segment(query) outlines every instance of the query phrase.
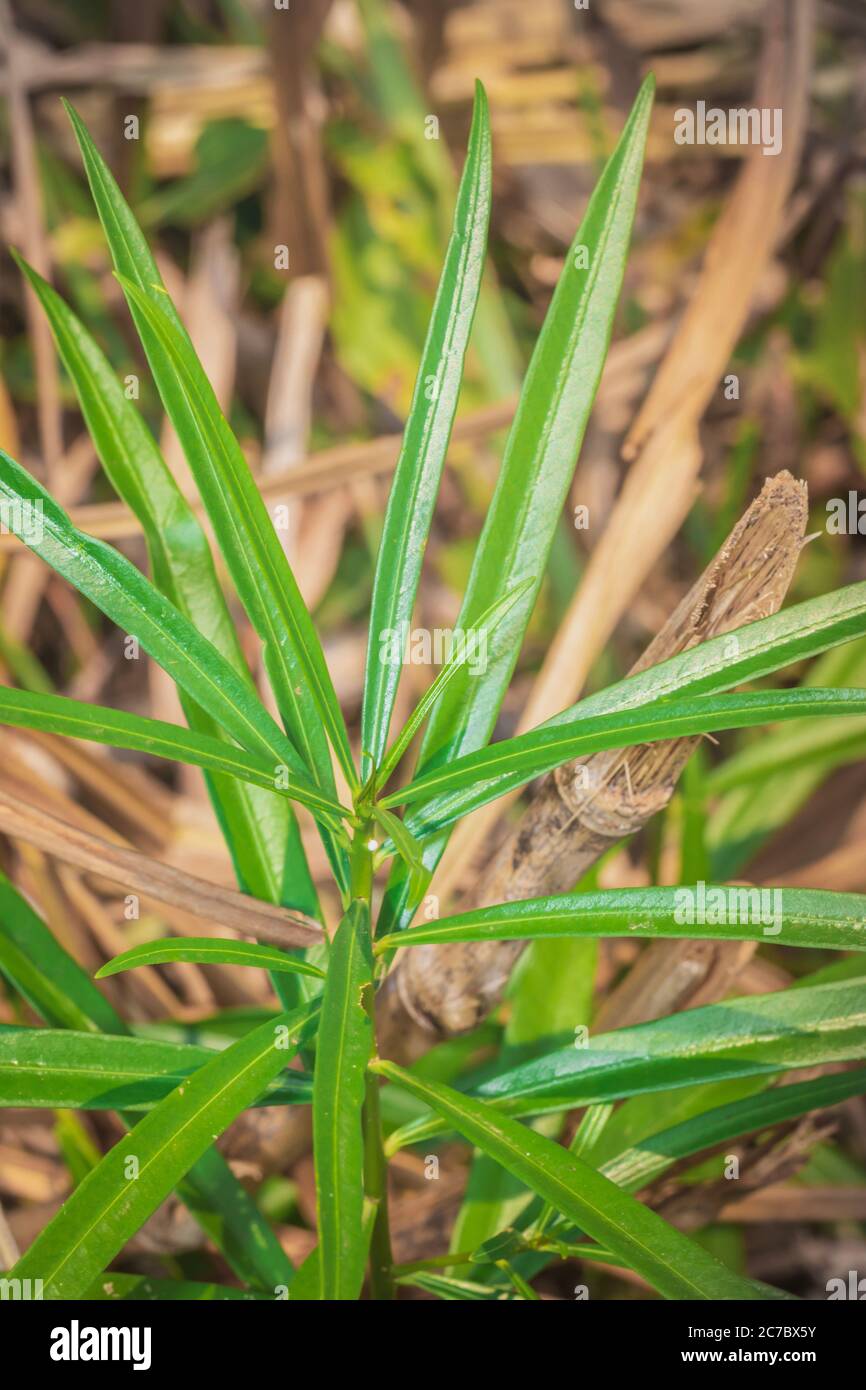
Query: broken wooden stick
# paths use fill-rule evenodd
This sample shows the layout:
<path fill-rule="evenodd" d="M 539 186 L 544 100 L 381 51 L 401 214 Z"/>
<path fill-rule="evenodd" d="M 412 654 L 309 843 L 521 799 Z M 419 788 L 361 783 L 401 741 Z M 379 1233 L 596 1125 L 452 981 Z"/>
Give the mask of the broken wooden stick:
<path fill-rule="evenodd" d="M 698 738 L 683 738 L 602 753 L 566 764 L 545 776 L 518 826 L 507 837 L 480 876 L 478 889 L 460 907 L 467 909 L 570 890 L 600 856 L 624 838 L 639 830 L 668 803 Z M 785 471 L 768 480 L 700 579 L 693 586 L 632 669 L 640 672 L 711 638 L 778 611 L 790 583 L 804 538 L 807 516 L 807 486 Z M 419 946 L 399 956 L 376 1001 L 382 1054 L 406 1060 L 419 1055 L 440 1037 L 472 1029 L 498 1001 L 525 942 L 497 942 Z M 674 942 L 652 943 L 643 957 L 663 958 L 669 1008 L 680 1007 L 711 974 L 727 982 L 730 962 L 741 960 L 741 943 Z"/>

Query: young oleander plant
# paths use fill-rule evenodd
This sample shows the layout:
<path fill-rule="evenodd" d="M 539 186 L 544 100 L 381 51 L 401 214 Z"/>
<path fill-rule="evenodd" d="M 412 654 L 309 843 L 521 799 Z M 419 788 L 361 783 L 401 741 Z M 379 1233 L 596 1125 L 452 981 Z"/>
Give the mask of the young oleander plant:
<path fill-rule="evenodd" d="M 531 1281 L 547 1262 L 575 1256 L 629 1269 L 665 1299 L 768 1299 L 787 1296 L 732 1269 L 634 1196 L 656 1177 L 689 1157 L 866 1091 L 866 1068 L 814 1069 L 866 1056 L 862 977 L 856 953 L 782 991 L 707 1006 L 519 1059 L 509 1052 L 484 1071 L 397 1065 L 376 1052 L 377 991 L 390 967 L 418 944 L 625 936 L 765 939 L 763 919 L 682 921 L 677 887 L 564 893 L 410 925 L 456 824 L 471 812 L 583 754 L 810 716 L 866 715 L 866 690 L 805 684 L 769 689 L 764 677 L 866 634 L 866 582 L 853 585 L 744 626 L 589 696 L 526 734 L 490 742 L 544 574 L 605 359 L 624 271 L 653 96 L 648 78 L 589 202 L 534 350 L 469 578 L 457 626 L 484 639 L 485 664 L 468 642 L 455 648 L 399 733 L 390 733 L 401 666 L 382 638 L 410 624 L 482 279 L 491 195 L 491 145 L 486 99 L 479 85 L 455 217 L 385 518 L 375 577 L 357 760 L 320 644 L 270 515 L 164 285 L 143 235 L 79 116 L 69 111 L 115 270 L 167 415 L 182 446 L 230 580 L 259 640 L 277 719 L 258 697 L 200 523 L 99 346 L 48 283 L 19 261 L 47 317 L 107 478 L 137 518 L 148 544 L 150 580 L 116 550 L 81 532 L 41 485 L 5 452 L 0 463 L 0 493 L 23 541 L 167 671 L 182 698 L 186 727 L 57 696 L 2 688 L 0 721 L 201 767 L 243 892 L 280 908 L 288 947 L 205 936 L 151 941 L 114 958 L 99 975 L 182 960 L 268 970 L 281 1010 L 233 1040 L 208 1036 L 208 1046 L 167 1040 L 128 1026 L 7 879 L 0 882 L 0 969 L 45 1024 L 0 1029 L 0 1104 L 118 1111 L 127 1134 L 88 1171 L 11 1272 L 56 1299 L 104 1297 L 105 1272 L 160 1204 L 176 1190 L 238 1278 L 239 1289 L 170 1282 L 161 1296 L 389 1300 L 406 1283 L 443 1298 L 536 1298 Z M 457 1133 L 512 1182 L 489 1237 L 411 1266 L 394 1264 L 389 1233 L 387 1163 L 398 1148 Z M 312 1106 L 318 1246 L 297 1270 L 213 1143 L 247 1107 Z M 866 950 L 866 899 L 851 894 L 779 889 L 772 943 L 857 953 Z M 342 920 L 326 932 L 294 808 L 314 818 L 342 901 Z M 652 1132 L 621 1120 L 650 1097 Z M 572 1143 L 560 1142 L 565 1115 L 585 1110 Z M 111 1272 L 115 1297 L 136 1280 Z M 725 1099 L 724 1082 L 748 1080 Z"/>

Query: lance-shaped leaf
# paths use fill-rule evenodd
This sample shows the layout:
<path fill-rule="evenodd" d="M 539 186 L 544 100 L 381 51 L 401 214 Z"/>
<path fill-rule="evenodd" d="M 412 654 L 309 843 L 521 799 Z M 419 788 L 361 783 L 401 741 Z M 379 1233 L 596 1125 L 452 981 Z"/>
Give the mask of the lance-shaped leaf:
<path fill-rule="evenodd" d="M 511 1115 L 537 1115 L 729 1079 L 770 1076 L 787 1070 L 866 1058 L 866 1005 L 862 978 L 854 976 L 761 996 L 729 1000 L 593 1037 L 578 1029 L 573 1046 L 556 1050 L 482 1082 L 473 1092 Z M 423 1116 L 391 1134 L 386 1145 L 389 1154 L 441 1131 L 441 1123 Z"/>
<path fill-rule="evenodd" d="M 755 1096 L 751 1096 L 708 1110 L 681 1123 L 658 1131 L 605 1163 L 601 1171 L 619 1186 L 635 1192 L 655 1179 L 680 1160 L 763 1129 L 798 1118 L 815 1110 L 839 1104 L 851 1097 L 866 1094 L 866 1067 L 789 1085 L 778 1085 Z"/>
<path fill-rule="evenodd" d="M 409 870 L 409 894 L 408 901 L 413 905 L 418 905 L 430 881 L 430 871 L 424 866 L 422 847 L 408 830 L 404 822 L 392 813 L 379 806 L 374 806 L 372 814 L 375 820 L 386 833 Z"/>
<path fill-rule="evenodd" d="M 866 895 L 816 890 L 757 888 L 699 883 L 693 886 L 626 889 L 556 895 L 542 898 L 509 902 L 420 925 L 378 940 L 376 952 L 415 945 L 467 941 L 613 937 L 766 940 L 776 944 L 827 949 L 866 951 Z"/>
<path fill-rule="evenodd" d="M 216 648 L 253 691 L 252 681 L 214 567 L 210 547 L 198 519 L 168 468 L 153 437 L 133 403 L 126 396 L 110 364 L 90 334 L 56 292 L 37 272 L 13 252 L 45 311 L 80 404 L 91 437 L 108 478 L 142 525 L 154 583 Z M 240 887 L 260 898 L 317 915 L 317 901 L 292 810 L 278 796 L 208 771 L 207 784 L 234 863 Z M 192 729 L 227 740 L 219 723 L 180 690 L 185 715 Z"/>
<path fill-rule="evenodd" d="M 44 1021 L 52 1026 L 83 1031 L 118 1033 L 126 1032 L 125 1026 L 113 1007 L 83 970 L 58 942 L 40 917 L 4 874 L 0 873 L 0 970 Z"/>
<path fill-rule="evenodd" d="M 419 770 L 437 767 L 485 745 L 493 731 L 545 570 L 604 364 L 625 267 L 636 203 L 654 87 L 654 79 L 648 76 L 640 90 L 619 141 L 594 190 L 568 255 L 532 356 L 506 446 L 495 494 L 487 513 L 458 620 L 461 630 L 470 631 L 503 590 L 533 576 L 534 581 L 503 623 L 493 657 L 483 675 L 459 673 L 433 712 L 421 749 Z M 406 925 L 405 872 L 395 866 L 379 929 Z M 443 833 L 425 847 L 425 864 L 433 870 L 448 841 Z"/>
<path fill-rule="evenodd" d="M 316 634 L 272 522 L 236 440 L 223 415 L 202 366 L 165 289 L 145 239 L 126 201 L 77 113 L 66 103 L 108 245 L 161 397 L 181 443 L 239 595 L 264 646 L 265 661 L 282 716 L 308 767 L 327 790 L 332 786 L 332 772 L 323 729 L 328 735 L 351 786 L 357 783 L 345 725 Z"/>
<path fill-rule="evenodd" d="M 577 718 L 606 714 L 677 696 L 720 693 L 748 681 L 753 681 L 866 634 L 866 580 L 799 604 L 706 641 L 652 667 L 629 676 L 563 710 L 539 727 L 547 728 L 573 722 Z"/>
<path fill-rule="evenodd" d="M 310 781 L 309 774 L 292 745 L 249 688 L 206 638 L 118 551 L 76 529 L 64 511 L 26 470 L 0 449 L 0 497 L 21 507 L 6 509 L 11 529 L 37 554 L 95 604 L 122 629 L 139 640 L 142 647 L 244 748 L 271 756 L 277 765 L 285 765 L 298 780 Z"/>
<path fill-rule="evenodd" d="M 577 757 L 597 751 L 801 717 L 866 714 L 866 692 L 859 690 L 821 690 L 803 688 L 714 695 L 703 695 L 669 699 L 607 715 L 585 716 L 563 724 L 547 725 L 494 745 L 423 774 L 381 801 L 384 806 L 422 802 L 422 809 L 407 818 L 407 827 L 416 838 L 426 836 L 538 776 Z"/>
<path fill-rule="evenodd" d="M 50 929 L 0 873 L 0 969 L 49 1026 L 114 1034 L 127 1034 L 126 1026 L 91 980 L 54 937 Z M 194 1165 L 177 1189 L 183 1201 L 240 1278 L 251 1285 L 271 1290 L 292 1280 L 294 1269 L 264 1217 L 216 1148 L 209 1149 Z M 129 1116 L 130 1125 L 138 1116 Z"/>
<path fill-rule="evenodd" d="M 340 817 L 350 813 L 313 785 L 303 773 L 301 779 L 284 770 L 276 777 L 273 764 L 260 754 L 249 753 L 233 744 L 163 721 L 74 700 L 68 697 L 27 692 L 0 685 L 0 724 L 35 729 L 138 751 L 215 771 L 254 786 L 269 789 L 277 787 L 281 794 L 302 804 L 327 824 L 338 829 Z"/>
<path fill-rule="evenodd" d="M 364 1191 L 364 1151 L 362 1121 L 366 1067 L 372 1048 L 372 1024 L 366 997 L 372 986 L 372 958 L 368 907 L 362 901 L 354 901 L 341 922 L 331 944 L 318 1037 L 313 1100 L 313 1144 L 315 1164 L 321 1298 L 325 1300 L 356 1300 L 361 1292 L 369 1233 L 363 1221 Z"/>
<path fill-rule="evenodd" d="M 482 1083 L 476 1094 L 495 1100 L 511 1113 L 525 1114 L 618 1099 L 623 1096 L 736 1077 L 769 1075 L 784 1069 L 866 1058 L 866 999 L 861 978 L 725 1001 L 586 1039 L 584 1044 L 558 1050 Z"/>
<path fill-rule="evenodd" d="M 94 1281 L 81 1297 L 86 1302 L 152 1301 L 161 1303 L 171 1301 L 273 1301 L 273 1294 L 212 1283 L 167 1279 L 156 1279 L 140 1274 L 113 1272 Z"/>
<path fill-rule="evenodd" d="M 297 973 L 324 979 L 324 972 L 312 963 L 287 955 L 275 947 L 259 943 L 207 937 L 186 937 L 182 938 L 166 938 L 143 943 L 113 958 L 96 972 L 96 978 L 103 978 L 145 965 L 159 965 L 178 961 L 253 967 L 279 972 Z"/>
<path fill-rule="evenodd" d="M 402 665 L 389 659 L 388 635 L 400 631 L 412 616 L 423 557 L 458 400 L 465 356 L 482 279 L 491 197 L 491 163 L 490 130 L 486 97 L 480 83 L 476 83 L 475 104 L 465 167 L 458 194 L 452 235 L 448 246 L 390 494 L 376 567 L 370 621 L 362 720 L 362 747 L 369 760 L 364 775 L 380 762 L 387 736 Z"/>
<path fill-rule="evenodd" d="M 759 1299 L 775 1295 L 732 1272 L 718 1260 L 583 1161 L 543 1135 L 498 1112 L 495 1108 L 443 1085 L 416 1077 L 389 1062 L 374 1062 L 372 1068 L 428 1104 L 464 1136 L 595 1239 L 601 1242 L 668 1299 Z"/>
<path fill-rule="evenodd" d="M 75 1032 L 45 1028 L 25 1028 L 0 1026 L 0 1107 L 18 1107 L 119 1110 L 126 1113 L 151 1107 L 218 1054 L 214 1049 L 193 1044 L 176 1044 L 149 1038 Z M 312 1078 L 300 1072 L 285 1071 L 284 1076 L 267 1084 L 259 1100 L 264 1105 L 310 1103 L 312 1096 Z"/>
<path fill-rule="evenodd" d="M 47 1299 L 81 1298 L 86 1289 L 235 1117 L 261 1095 L 266 1086 L 290 1060 L 309 1012 L 302 1009 L 293 1014 L 275 1017 L 213 1057 L 159 1102 L 102 1160 L 67 1199 L 12 1271 L 14 1277 L 42 1279 Z"/>
<path fill-rule="evenodd" d="M 474 634 L 455 634 L 455 644 L 446 662 L 421 697 L 384 757 L 373 780 L 376 786 L 385 786 L 406 752 L 419 729 L 448 686 L 462 668 L 470 664 L 476 668 L 486 664 L 489 640 L 508 612 L 533 582 L 530 578 L 509 591 L 482 615 Z"/>
<path fill-rule="evenodd" d="M 269 514 L 234 435 L 222 415 L 210 385 L 184 333 L 142 289 L 121 277 L 121 284 L 129 302 L 137 310 L 136 322 L 166 409 L 183 447 L 237 590 L 263 646 L 264 661 L 284 723 L 307 767 L 324 788 L 334 786 L 326 733 L 351 785 L 358 785 L 346 729 L 316 633 Z"/>

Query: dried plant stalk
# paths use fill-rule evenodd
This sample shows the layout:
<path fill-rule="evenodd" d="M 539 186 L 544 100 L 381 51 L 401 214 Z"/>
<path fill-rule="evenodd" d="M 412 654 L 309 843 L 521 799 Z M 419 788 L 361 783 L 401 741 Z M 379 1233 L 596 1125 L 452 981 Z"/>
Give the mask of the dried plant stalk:
<path fill-rule="evenodd" d="M 569 890 L 603 853 L 636 831 L 667 804 L 698 739 L 684 738 L 621 750 L 606 751 L 567 764 L 545 777 L 522 819 L 491 860 L 474 894 L 462 906 L 471 908 Z M 778 611 L 790 583 L 804 538 L 807 515 L 807 487 L 784 470 L 766 483 L 713 560 L 632 669 L 642 671 L 701 642 Z M 407 1058 L 419 1055 L 439 1037 L 471 1029 L 497 1003 L 524 943 L 517 941 L 420 946 L 400 955 L 377 1000 L 380 1048 L 386 1055 Z M 739 944 L 675 942 L 653 944 L 644 955 L 665 951 L 669 1007 L 680 1007 L 711 974 L 726 979 L 730 962 L 743 960 Z"/>
<path fill-rule="evenodd" d="M 127 892 L 135 892 L 182 909 L 216 924 L 282 947 L 308 947 L 322 941 L 322 927 L 312 919 L 209 882 L 158 861 L 137 850 L 126 848 L 66 822 L 0 787 L 0 833 L 25 841 L 58 859 L 91 873 L 123 884 Z"/>

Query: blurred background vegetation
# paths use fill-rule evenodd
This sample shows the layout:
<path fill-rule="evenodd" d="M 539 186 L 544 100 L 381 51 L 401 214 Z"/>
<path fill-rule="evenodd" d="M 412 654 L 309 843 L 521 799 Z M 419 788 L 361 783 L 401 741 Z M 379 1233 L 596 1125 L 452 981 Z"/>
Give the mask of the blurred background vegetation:
<path fill-rule="evenodd" d="M 719 546 L 766 476 L 785 468 L 808 483 L 813 523 L 790 596 L 799 600 L 866 576 L 866 534 L 828 531 L 827 501 L 866 493 L 866 13 L 856 0 L 819 3 L 809 75 L 785 100 L 804 108 L 787 190 L 763 247 L 729 229 L 728 262 L 750 287 L 741 318 L 699 324 L 708 358 L 731 335 L 728 363 L 700 399 L 698 464 L 667 497 L 663 477 L 620 560 L 602 633 L 568 618 L 638 449 L 621 447 L 664 357 L 676 352 L 679 325 L 714 263 L 704 256 L 745 171 L 747 149 L 674 144 L 674 110 L 687 105 L 750 106 L 774 54 L 761 0 L 594 0 L 587 10 L 558 0 L 292 0 L 285 8 L 250 0 L 0 0 L 5 98 L 0 102 L 2 235 L 53 281 L 105 348 L 186 488 L 190 481 L 125 314 L 59 96 L 67 96 L 84 117 L 156 249 L 161 269 L 264 492 L 320 628 L 340 699 L 357 734 L 368 604 L 387 486 L 432 304 L 468 128 L 474 78 L 485 81 L 492 111 L 495 189 L 489 267 L 419 601 L 418 624 L 448 628 L 455 620 L 519 384 L 573 233 L 643 75 L 652 68 L 659 82 L 639 211 L 609 366 L 499 733 L 516 729 L 555 637 L 563 632 L 592 689 L 626 671 Z M 845 720 L 774 735 L 759 784 L 748 766 L 767 734 L 725 735 L 721 752 L 707 743 L 668 812 L 599 870 L 604 885 L 674 881 L 678 872 L 866 891 L 866 736 Z M 222 883 L 232 876 L 199 775 L 4 729 L 0 784 L 80 826 Z M 100 470 L 45 325 L 5 252 L 0 273 L 0 444 L 40 477 L 83 524 L 145 565 L 143 541 Z M 146 660 L 125 661 L 121 637 L 81 598 L 1 536 L 0 674 L 6 682 L 180 719 L 172 684 Z M 764 1254 L 752 1271 L 777 1280 L 781 1221 L 798 1237 L 783 1252 L 789 1279 L 806 1292 L 837 1270 L 840 1239 L 864 1253 L 866 1115 L 852 1103 L 835 1140 L 816 1146 L 782 1215 L 757 1208 L 713 1237 L 734 1261 L 745 1231 Z M 117 890 L 15 838 L 2 842 L 0 862 L 88 968 L 145 937 L 192 929 L 181 911 L 146 906 L 131 920 Z M 4 1113 L 0 1121 L 0 1194 L 17 1240 L 26 1244 L 111 1134 L 112 1117 Z M 154 1027 L 165 1017 L 239 1028 L 269 1001 L 265 977 L 191 965 L 135 972 L 105 983 L 128 1017 Z M 230 1152 L 295 1251 L 309 1244 L 312 1185 L 304 1135 L 287 1140 L 275 1116 L 272 1134 L 233 1129 Z M 459 1160 L 435 1198 L 405 1157 L 405 1214 L 395 1216 L 399 1259 L 427 1250 L 466 1180 Z M 768 990 L 821 960 L 764 948 L 740 987 Z M 860 643 L 791 678 L 866 685 L 866 653 Z M 591 988 L 601 996 L 638 950 L 627 942 L 604 944 Z M 497 1042 L 502 1015 L 450 1053 L 445 1075 Z M 159 1230 L 138 1256 L 202 1259 Z M 409 665 L 400 697 L 404 714 L 431 673 Z M 759 189 L 778 177 L 775 158 L 750 158 Z M 22 1001 L 0 990 L 0 1022 L 21 1021 Z M 823 1207 L 801 1195 L 810 1186 L 849 1194 Z M 723 754 L 745 759 L 742 775 L 719 772 Z M 696 389 L 680 357 L 682 402 Z M 311 863 L 324 880 L 321 852 L 307 835 Z"/>

